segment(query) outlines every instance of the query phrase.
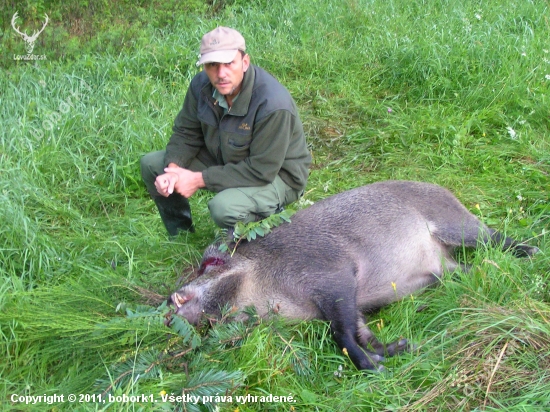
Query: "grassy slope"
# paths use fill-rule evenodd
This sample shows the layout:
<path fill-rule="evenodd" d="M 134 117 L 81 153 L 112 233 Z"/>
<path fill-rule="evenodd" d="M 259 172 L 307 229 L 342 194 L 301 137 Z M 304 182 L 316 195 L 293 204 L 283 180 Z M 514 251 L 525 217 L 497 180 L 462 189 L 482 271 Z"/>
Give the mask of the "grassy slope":
<path fill-rule="evenodd" d="M 217 394 L 230 388 L 233 395 L 293 394 L 296 410 L 467 410 L 478 409 L 534 410 L 548 408 L 550 333 L 548 241 L 549 105 L 550 66 L 548 9 L 541 3 L 499 1 L 489 8 L 472 1 L 310 1 L 237 3 L 203 19 L 187 13 L 162 31 L 146 24 L 146 12 L 130 47 L 109 54 L 109 47 L 82 45 L 82 54 L 73 49 L 71 59 L 54 58 L 33 64 L 13 64 L 0 74 L 1 105 L 0 200 L 0 274 L 1 374 L 4 401 L 12 394 L 99 393 L 110 388 L 115 394 L 170 393 Z M 312 322 L 291 326 L 265 322 L 256 328 L 223 324 L 204 338 L 200 350 L 186 355 L 190 344 L 162 326 L 162 314 L 148 314 L 141 288 L 163 295 L 171 291 L 181 272 L 196 261 L 216 232 L 206 209 L 207 193 L 196 196 L 192 202 L 198 233 L 170 242 L 139 180 L 139 156 L 164 146 L 187 84 L 196 71 L 194 64 L 200 35 L 220 23 L 242 29 L 254 62 L 268 69 L 289 88 L 300 107 L 315 161 L 305 199 L 313 201 L 355 186 L 382 179 L 399 178 L 432 181 L 452 189 L 467 206 L 493 226 L 538 245 L 543 252 L 533 260 L 520 260 L 495 250 L 464 254 L 475 271 L 445 280 L 441 287 L 398 303 L 371 316 L 372 326 L 385 341 L 405 336 L 420 344 L 418 352 L 387 361 L 388 374 L 364 376 L 334 346 L 325 323 Z M 291 404 L 220 404 L 221 410 L 290 410 Z M 114 410 L 138 408 L 171 410 L 170 404 L 99 405 Z M 37 410 L 41 407 L 17 405 L 18 410 Z M 125 315 L 126 308 L 143 316 Z M 95 404 L 77 406 L 95 411 Z M 49 54 L 46 43 L 39 52 Z"/>

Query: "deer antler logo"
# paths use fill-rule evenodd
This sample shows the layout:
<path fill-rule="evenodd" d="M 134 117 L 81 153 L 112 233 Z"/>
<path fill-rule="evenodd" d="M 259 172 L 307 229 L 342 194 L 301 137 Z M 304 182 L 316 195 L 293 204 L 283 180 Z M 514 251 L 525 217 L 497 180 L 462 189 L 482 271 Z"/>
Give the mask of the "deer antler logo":
<path fill-rule="evenodd" d="M 26 50 L 29 55 L 32 54 L 36 40 L 40 34 L 45 28 L 48 23 L 49 19 L 47 14 L 45 14 L 45 22 L 43 26 L 39 31 L 35 31 L 32 36 L 27 35 L 26 33 L 22 33 L 19 29 L 20 28 L 15 26 L 16 20 L 18 17 L 18 11 L 13 16 L 11 22 L 13 28 L 18 34 L 22 36 L 23 39 L 26 43 Z"/>

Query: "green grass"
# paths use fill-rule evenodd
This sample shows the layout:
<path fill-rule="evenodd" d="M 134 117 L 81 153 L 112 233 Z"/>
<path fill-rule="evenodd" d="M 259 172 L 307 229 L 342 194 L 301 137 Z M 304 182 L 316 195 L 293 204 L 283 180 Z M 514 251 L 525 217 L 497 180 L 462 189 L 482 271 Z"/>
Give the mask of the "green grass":
<path fill-rule="evenodd" d="M 550 31 L 547 4 L 540 2 L 412 1 L 346 0 L 218 2 L 208 7 L 194 1 L 190 10 L 171 13 L 169 1 L 141 2 L 128 19 L 87 21 L 84 35 L 65 35 L 59 18 L 44 31 L 34 53 L 47 54 L 48 60 L 29 63 L 13 61 L 12 54 L 24 54 L 24 42 L 5 24 L 1 39 L 0 105 L 0 394 L 4 410 L 214 410 L 215 406 L 161 403 L 161 393 L 198 396 L 233 395 L 232 402 L 218 404 L 221 411 L 303 410 L 308 411 L 394 411 L 549 410 L 550 381 L 550 265 L 548 255 L 550 167 Z M 236 27 L 244 33 L 253 62 L 269 70 L 286 85 L 298 103 L 314 160 L 305 199 L 312 202 L 344 190 L 383 179 L 408 179 L 435 182 L 451 189 L 469 209 L 491 226 L 539 247 L 542 252 L 532 259 L 519 259 L 494 249 L 460 253 L 462 259 L 473 265 L 473 272 L 446 277 L 441 286 L 396 303 L 369 316 L 370 327 L 387 342 L 403 336 L 418 344 L 416 352 L 387 360 L 385 374 L 359 373 L 334 343 L 327 324 L 319 321 L 288 324 L 280 319 L 254 320 L 247 324 L 223 323 L 211 329 L 165 328 L 161 298 L 172 292 L 217 233 L 205 206 L 211 194 L 198 193 L 191 201 L 197 231 L 170 241 L 139 177 L 139 159 L 144 153 L 164 148 L 188 83 L 196 72 L 195 61 L 201 34 L 220 24 Z M 158 403 L 11 404 L 10 396 L 55 394 L 154 395 Z M 236 396 L 292 396 L 295 403 L 236 402 Z M 117 13 L 131 12 L 116 1 Z M 52 15 L 66 12 L 59 4 Z"/>

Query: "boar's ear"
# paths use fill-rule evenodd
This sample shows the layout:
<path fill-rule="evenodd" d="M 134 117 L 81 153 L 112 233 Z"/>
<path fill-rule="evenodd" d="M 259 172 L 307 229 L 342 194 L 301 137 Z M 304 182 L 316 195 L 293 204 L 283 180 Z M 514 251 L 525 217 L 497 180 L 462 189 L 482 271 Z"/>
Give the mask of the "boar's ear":
<path fill-rule="evenodd" d="M 205 252 L 198 271 L 198 274 L 201 275 L 208 272 L 211 268 L 225 265 L 229 261 L 230 255 L 219 250 L 219 248 L 214 245 L 212 245 L 207 248 Z"/>

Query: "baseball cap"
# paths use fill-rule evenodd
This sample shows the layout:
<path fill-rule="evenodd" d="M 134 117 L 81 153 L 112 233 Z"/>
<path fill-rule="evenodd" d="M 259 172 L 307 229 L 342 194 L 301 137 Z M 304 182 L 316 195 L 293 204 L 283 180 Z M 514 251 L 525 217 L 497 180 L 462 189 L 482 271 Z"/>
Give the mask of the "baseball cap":
<path fill-rule="evenodd" d="M 225 27 L 219 27 L 203 36 L 201 41 L 199 61 L 196 63 L 199 65 L 206 63 L 231 63 L 239 50 L 245 51 L 246 47 L 244 38 L 239 32 L 233 29 Z"/>

